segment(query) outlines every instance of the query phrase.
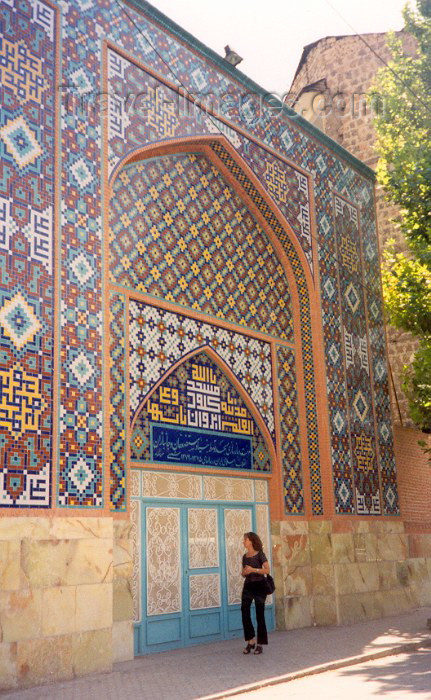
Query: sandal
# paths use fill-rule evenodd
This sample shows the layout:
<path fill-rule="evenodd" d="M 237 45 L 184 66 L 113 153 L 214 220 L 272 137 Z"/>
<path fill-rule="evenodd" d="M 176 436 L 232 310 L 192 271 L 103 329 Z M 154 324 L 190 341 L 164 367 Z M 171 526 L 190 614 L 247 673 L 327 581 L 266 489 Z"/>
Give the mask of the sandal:
<path fill-rule="evenodd" d="M 244 655 L 250 654 L 251 650 L 252 650 L 255 648 L 255 644 L 253 644 L 247 643 L 247 646 L 244 648 L 243 653 Z M 256 652 L 257 651 L 253 652 L 256 653 Z"/>
<path fill-rule="evenodd" d="M 254 655 L 262 654 L 263 653 L 263 649 L 262 646 L 258 645 L 257 645 L 254 651 Z"/>

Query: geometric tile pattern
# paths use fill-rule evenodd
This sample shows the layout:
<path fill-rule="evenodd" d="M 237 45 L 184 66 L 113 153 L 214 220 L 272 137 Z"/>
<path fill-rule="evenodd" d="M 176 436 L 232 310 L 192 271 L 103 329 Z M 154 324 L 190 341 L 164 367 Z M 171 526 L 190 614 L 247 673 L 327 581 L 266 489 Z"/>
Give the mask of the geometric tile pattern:
<path fill-rule="evenodd" d="M 345 380 L 347 391 L 347 413 L 344 417 L 348 424 L 348 436 L 350 443 L 350 461 L 353 478 L 353 488 L 357 515 L 381 515 L 381 505 L 374 421 L 374 415 L 368 356 L 368 338 L 366 322 L 366 314 L 361 259 L 361 240 L 357 208 L 339 196 L 334 196 L 336 244 L 338 262 L 338 277 L 344 350 L 334 364 L 340 363 L 345 356 Z M 338 410 L 335 396 L 330 396 L 329 404 L 334 415 Z"/>
<path fill-rule="evenodd" d="M 290 515 L 297 514 L 304 515 L 304 494 L 300 443 L 295 364 L 295 355 L 293 350 L 279 345 L 277 350 L 279 397 L 282 466 L 283 472 L 283 491 L 285 507 L 285 513 Z"/>
<path fill-rule="evenodd" d="M 61 335 L 60 396 L 61 414 L 59 442 L 60 461 L 57 480 L 57 506 L 64 508 L 99 508 L 103 506 L 102 385 L 102 293 L 101 208 L 102 204 L 101 119 L 94 99 L 100 80 L 100 47 L 94 18 L 90 13 L 90 4 L 75 1 L 62 4 L 63 30 L 62 38 L 61 141 L 62 184 L 61 197 Z M 36 10 L 38 4 L 35 0 L 35 21 L 43 25 L 45 16 Z M 91 14 L 100 14 L 100 7 L 95 3 L 91 5 Z M 99 20 L 105 26 L 104 33 L 108 36 L 107 23 L 101 16 Z M 105 309 L 109 314 L 109 301 Z"/>
<path fill-rule="evenodd" d="M 0 507 L 49 508 L 51 501 L 53 350 L 53 233 L 55 96 L 57 80 L 55 53 L 57 41 L 57 11 L 42 0 L 37 2 L 39 16 L 44 15 L 49 25 L 49 32 L 33 21 L 35 4 L 23 0 L 18 3 L 3 3 L 1 13 L 0 58 L 0 481 Z"/>
<path fill-rule="evenodd" d="M 214 166 L 202 155 L 185 154 L 165 156 L 134 164 L 121 171 L 114 184 L 114 192 L 111 202 L 111 276 L 112 282 L 210 314 L 283 339 L 292 340 L 293 330 L 288 283 L 283 269 L 266 235 L 240 199 Z"/>
<path fill-rule="evenodd" d="M 126 497 L 126 444 L 128 430 L 125 403 L 127 395 L 125 391 L 126 381 L 126 367 L 125 344 L 126 320 L 125 300 L 122 294 L 111 294 L 110 301 L 110 403 L 111 408 L 110 419 L 110 508 L 118 512 L 125 511 L 127 506 Z"/>
<path fill-rule="evenodd" d="M 101 93 L 102 37 L 109 39 L 152 70 L 152 76 L 112 51 L 116 58 L 109 67 L 114 94 L 110 93 L 108 166 L 112 169 L 127 153 L 145 145 L 179 137 L 222 134 L 253 170 L 290 224 L 310 263 L 310 227 L 305 209 L 308 200 L 304 185 L 283 161 L 287 159 L 307 174 L 308 196 L 313 186 L 321 293 L 328 391 L 339 404 L 331 417 L 332 453 L 338 512 L 355 513 L 348 410 L 364 415 L 367 393 L 348 399 L 343 366 L 334 365 L 347 346 L 352 362 L 367 361 L 359 343 L 365 334 L 345 329 L 338 298 L 333 190 L 357 205 L 361 225 L 365 307 L 368 318 L 368 357 L 377 425 L 377 443 L 369 446 L 367 434 L 358 433 L 353 446 L 365 472 L 369 468 L 372 447 L 380 461 L 383 514 L 399 513 L 388 392 L 388 385 L 371 181 L 319 141 L 306 135 L 293 119 L 267 108 L 258 91 L 250 93 L 242 81 L 231 77 L 163 25 L 128 6 L 126 13 L 121 5 L 73 0 L 62 3 L 63 31 L 62 37 L 63 83 L 61 126 L 62 187 L 60 270 L 54 271 L 61 281 L 61 340 L 59 490 L 58 503 L 62 506 L 102 506 L 102 335 L 102 310 L 101 155 L 107 144 L 102 144 L 101 119 L 93 96 Z M 0 324 L 1 370 L 21 365 L 27 375 L 38 376 L 45 403 L 37 434 L 30 432 L 14 441 L 5 431 L 7 445 L 0 448 L 0 504 L 49 506 L 52 393 L 52 279 L 54 203 L 54 145 L 61 137 L 55 134 L 54 88 L 57 82 L 54 47 L 57 37 L 56 12 L 41 0 L 2 3 L 2 35 L 0 39 L 0 74 L 2 108 L 0 115 L 0 310 L 20 293 L 25 302 L 20 314 Z M 311 349 L 312 341 L 305 290 L 301 288 L 300 264 L 295 270 L 301 305 L 301 331 L 313 513 L 323 512 L 319 500 L 319 452 Z M 28 324 L 33 313 L 41 328 L 18 347 L 26 309 Z M 295 258 L 282 227 L 273 226 L 295 269 Z M 349 314 L 354 314 L 355 294 L 343 299 Z M 350 246 L 340 242 L 340 254 L 348 259 Z M 248 192 L 270 222 L 270 216 L 254 194 Z M 186 93 L 200 97 L 204 108 L 198 108 Z M 205 109 L 205 95 L 210 95 L 211 109 Z M 171 86 L 182 85 L 182 96 Z"/>
<path fill-rule="evenodd" d="M 127 151 L 136 148 L 136 144 L 156 141 L 160 139 L 197 133 L 223 133 L 237 149 L 243 142 L 234 130 L 227 128 L 221 121 L 208 117 L 185 98 L 179 101 L 175 92 L 157 81 L 140 68 L 111 49 L 108 49 L 108 75 L 109 81 L 108 120 L 109 130 L 108 139 L 109 169 L 111 173 Z M 312 270 L 310 207 L 308 178 L 292 166 L 273 157 L 269 161 L 264 150 L 247 141 L 244 155 L 246 162 L 251 160 L 254 171 L 289 221 L 303 248 Z"/>
<path fill-rule="evenodd" d="M 315 385 L 309 296 L 301 262 L 289 236 L 263 198 L 233 159 L 220 143 L 216 142 L 211 145 L 217 155 L 229 169 L 238 182 L 245 190 L 265 218 L 284 248 L 295 276 L 299 296 L 302 350 L 304 373 L 304 389 L 306 406 L 308 447 L 311 484 L 311 493 L 312 511 L 314 515 L 323 514 L 323 504 L 321 482 L 319 444 L 316 403 Z"/>
<path fill-rule="evenodd" d="M 132 420 L 138 409 L 151 391 L 156 382 L 182 357 L 205 347 L 211 348 L 231 370 L 257 408 L 273 439 L 275 441 L 272 389 L 271 351 L 269 343 L 226 329 L 136 301 L 131 301 L 129 310 L 130 318 L 129 335 L 130 351 L 130 415 Z"/>
<path fill-rule="evenodd" d="M 193 429 L 193 435 L 198 439 L 201 434 L 205 442 L 205 435 L 233 434 L 240 436 L 251 436 L 250 457 L 252 470 L 271 471 L 271 463 L 264 439 L 246 404 L 235 388 L 214 361 L 204 352 L 198 352 L 171 372 L 145 402 L 136 417 L 131 437 L 131 459 L 143 462 L 152 462 L 152 440 L 150 427 L 152 423 L 180 426 L 175 434 L 180 437 L 183 431 L 188 427 Z M 236 469 L 239 463 L 232 461 L 228 454 L 224 454 L 224 460 Z M 233 447 L 236 441 L 232 441 L 228 444 Z M 192 463 L 186 456 L 185 463 Z M 196 463 L 205 464 L 205 460 Z"/>

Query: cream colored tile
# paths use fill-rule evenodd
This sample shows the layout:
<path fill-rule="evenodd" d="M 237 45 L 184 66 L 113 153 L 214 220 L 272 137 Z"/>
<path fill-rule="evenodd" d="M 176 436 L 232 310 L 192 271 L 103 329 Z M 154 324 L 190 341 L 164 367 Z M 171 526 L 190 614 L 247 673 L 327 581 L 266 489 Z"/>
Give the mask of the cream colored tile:
<path fill-rule="evenodd" d="M 112 628 L 108 628 L 73 635 L 72 651 L 73 671 L 76 676 L 84 675 L 89 673 L 106 672 L 112 669 L 113 652 L 112 641 Z"/>
<path fill-rule="evenodd" d="M 0 629 L 3 634 L 2 642 L 12 642 L 39 637 L 41 633 L 42 611 L 42 594 L 40 590 L 21 590 L 14 592 L 0 592 Z"/>
<path fill-rule="evenodd" d="M 133 623 L 130 621 L 122 621 L 120 622 L 114 622 L 112 630 L 113 656 L 113 661 L 114 663 L 132 660 L 134 657 L 134 642 Z"/>
<path fill-rule="evenodd" d="M 17 659 L 19 686 L 27 687 L 43 683 L 58 681 L 72 678 L 72 635 L 55 637 L 26 640 L 18 642 L 17 649 Z"/>
<path fill-rule="evenodd" d="M 129 540 L 132 535 L 132 521 L 128 520 L 114 520 L 114 542 L 121 540 Z"/>
<path fill-rule="evenodd" d="M 104 539 L 93 539 L 91 540 L 80 540 L 76 542 L 76 546 L 71 553 L 71 557 L 67 563 L 67 567 L 65 575 L 65 583 L 68 585 L 77 585 L 91 583 L 108 583 L 112 582 L 113 576 L 113 551 L 112 540 Z"/>
<path fill-rule="evenodd" d="M 42 633 L 45 637 L 75 633 L 76 615 L 76 587 L 72 586 L 66 587 L 55 587 L 42 590 Z"/>
<path fill-rule="evenodd" d="M 112 584 L 108 583 L 102 584 L 90 584 L 76 587 L 76 632 L 82 632 L 107 628 L 111 628 L 113 620 L 112 615 L 113 595 L 112 588 Z"/>

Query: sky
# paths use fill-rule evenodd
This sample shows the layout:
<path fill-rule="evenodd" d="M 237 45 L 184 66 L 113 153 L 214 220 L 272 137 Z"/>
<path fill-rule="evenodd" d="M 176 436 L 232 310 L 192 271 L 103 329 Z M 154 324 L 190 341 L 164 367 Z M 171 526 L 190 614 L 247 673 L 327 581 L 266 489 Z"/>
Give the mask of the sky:
<path fill-rule="evenodd" d="M 220 55 L 224 56 L 224 47 L 227 43 L 244 59 L 238 68 L 270 93 L 274 92 L 280 95 L 288 91 L 301 56 L 303 47 L 325 36 L 364 33 L 385 32 L 389 30 L 401 30 L 403 23 L 401 11 L 407 0 L 210 0 L 149 0 L 151 4 Z"/>

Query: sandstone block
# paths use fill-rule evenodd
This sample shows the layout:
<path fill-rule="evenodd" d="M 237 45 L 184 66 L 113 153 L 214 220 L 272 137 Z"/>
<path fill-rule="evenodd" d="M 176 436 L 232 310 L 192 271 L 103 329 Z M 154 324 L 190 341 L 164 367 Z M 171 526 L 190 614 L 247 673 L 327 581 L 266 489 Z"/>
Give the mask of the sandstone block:
<path fill-rule="evenodd" d="M 312 597 L 313 621 L 317 626 L 337 625 L 337 616 L 336 601 L 334 596 L 324 596 L 318 595 Z"/>
<path fill-rule="evenodd" d="M 334 563 L 347 563 L 355 561 L 355 555 L 353 534 L 349 533 L 334 533 L 332 536 L 332 554 Z"/>
<path fill-rule="evenodd" d="M 0 691 L 9 690 L 17 686 L 17 647 L 16 643 L 0 643 Z"/>
<path fill-rule="evenodd" d="M 116 579 L 113 584 L 113 617 L 114 621 L 128 621 L 133 619 L 133 600 L 130 581 L 125 579 Z"/>
<path fill-rule="evenodd" d="M 51 519 L 49 531 L 51 538 L 59 540 L 84 539 L 113 539 L 113 520 L 111 517 L 103 518 L 87 518 L 83 517 L 77 518 L 55 518 Z"/>
<path fill-rule="evenodd" d="M 76 631 L 80 632 L 108 628 L 112 628 L 112 584 L 105 583 L 103 584 L 94 584 L 79 586 L 76 589 Z"/>
<path fill-rule="evenodd" d="M 45 637 L 70 634 L 75 632 L 76 616 L 76 587 L 72 586 L 66 587 L 55 587 L 42 590 L 42 633 Z"/>
<path fill-rule="evenodd" d="M 331 535 L 327 534 L 316 535 L 310 534 L 309 539 L 312 565 L 325 564 L 332 564 L 332 552 Z"/>
<path fill-rule="evenodd" d="M 26 640 L 18 642 L 17 649 L 18 682 L 19 686 L 28 687 L 42 683 L 58 681 L 72 678 L 72 635 L 64 636 Z"/>
<path fill-rule="evenodd" d="M 400 534 L 385 534 L 387 535 L 382 535 L 377 538 L 377 550 L 378 558 L 387 561 L 402 561 L 406 559 L 407 553 L 407 539 L 406 535 Z"/>
<path fill-rule="evenodd" d="M 13 592 L 0 592 L 0 634 L 2 634 L 0 641 L 7 642 L 12 642 L 39 637 L 41 633 L 42 611 L 42 594 L 40 590 L 22 590 Z"/>
<path fill-rule="evenodd" d="M 309 522 L 309 533 L 315 535 L 319 535 L 330 534 L 332 531 L 332 522 L 323 520 L 313 520 Z"/>
<path fill-rule="evenodd" d="M 134 647 L 133 624 L 131 621 L 122 621 L 118 622 L 114 622 L 112 630 L 113 658 L 114 663 L 132 660 L 134 657 Z"/>
<path fill-rule="evenodd" d="M 313 596 L 319 595 L 324 596 L 335 596 L 335 588 L 334 569 L 333 565 L 320 564 L 312 567 L 312 588 Z"/>
<path fill-rule="evenodd" d="M 20 540 L 24 538 L 39 539 L 45 539 L 49 537 L 50 518 L 44 517 L 19 517 L 13 518 L 5 516 L 0 519 L 0 541 L 9 540 Z"/>
<path fill-rule="evenodd" d="M 72 662 L 74 675 L 78 676 L 90 673 L 111 671 L 112 667 L 112 629 L 108 628 L 75 634 L 72 641 Z"/>
<path fill-rule="evenodd" d="M 133 541 L 126 539 L 114 541 L 113 556 L 113 575 L 115 579 L 120 578 L 130 578 L 133 573 Z"/>
<path fill-rule="evenodd" d="M 379 589 L 383 591 L 386 590 L 390 590 L 398 588 L 400 584 L 397 574 L 396 562 L 392 562 L 378 561 L 377 566 L 379 574 Z"/>
<path fill-rule="evenodd" d="M 18 590 L 21 586 L 20 548 L 20 540 L 10 541 L 0 541 L 0 590 L 7 591 Z"/>
<path fill-rule="evenodd" d="M 361 593 L 379 591 L 379 575 L 377 563 L 372 563 L 364 562 L 362 563 L 340 564 L 334 565 L 335 574 L 336 588 L 338 595 L 343 595 L 353 593 Z"/>
<path fill-rule="evenodd" d="M 308 536 L 299 534 L 295 535 L 287 535 L 283 538 L 282 551 L 282 561 L 288 569 L 293 567 L 309 565 L 311 561 L 311 555 L 309 545 Z"/>
<path fill-rule="evenodd" d="M 312 585 L 311 566 L 304 566 L 302 567 L 297 567 L 289 569 L 289 572 L 286 576 L 284 582 L 284 592 L 286 596 L 307 596 L 312 594 Z"/>
<path fill-rule="evenodd" d="M 382 604 L 381 593 L 376 593 L 353 593 L 339 596 L 338 600 L 339 618 L 339 624 L 351 624 L 356 622 L 380 618 L 384 614 Z"/>
<path fill-rule="evenodd" d="M 311 626 L 312 622 L 311 609 L 311 601 L 309 597 L 286 597 L 284 600 L 284 629 L 293 629 Z"/>

